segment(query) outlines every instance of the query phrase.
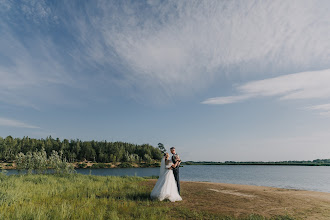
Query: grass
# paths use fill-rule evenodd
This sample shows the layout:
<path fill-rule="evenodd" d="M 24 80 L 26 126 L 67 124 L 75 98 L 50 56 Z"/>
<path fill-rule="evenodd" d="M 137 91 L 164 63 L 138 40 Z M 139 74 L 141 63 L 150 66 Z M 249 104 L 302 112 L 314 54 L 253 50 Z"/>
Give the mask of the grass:
<path fill-rule="evenodd" d="M 130 177 L 98 176 L 74 174 L 70 175 L 12 175 L 8 176 L 0 173 L 0 219 L 103 219 L 190 219 L 225 219 L 232 220 L 237 218 L 229 216 L 225 216 L 204 212 L 198 212 L 187 208 L 174 206 L 168 202 L 153 201 L 149 199 L 150 192 L 149 188 L 140 183 L 147 180 L 140 177 Z M 242 218 L 248 220 L 262 220 L 267 219 L 262 216 L 256 215 L 253 215 Z M 292 218 L 282 216 L 271 218 L 278 220 L 287 220 Z"/>

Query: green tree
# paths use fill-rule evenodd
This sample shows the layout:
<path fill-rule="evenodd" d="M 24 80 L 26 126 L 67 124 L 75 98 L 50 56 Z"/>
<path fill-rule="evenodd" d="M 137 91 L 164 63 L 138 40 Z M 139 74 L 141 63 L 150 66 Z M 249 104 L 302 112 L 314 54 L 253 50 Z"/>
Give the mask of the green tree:
<path fill-rule="evenodd" d="M 135 162 L 142 162 L 148 160 L 159 160 L 162 154 L 161 150 L 148 144 L 139 145 L 130 143 L 122 142 L 91 141 L 82 141 L 78 139 L 74 140 L 70 140 L 65 139 L 62 141 L 58 138 L 54 139 L 50 136 L 45 139 L 35 139 L 27 137 L 19 138 L 14 138 L 10 136 L 4 138 L 0 138 L 0 160 L 2 161 L 13 162 L 21 151 L 26 156 L 25 160 L 29 161 L 30 154 L 44 150 L 48 158 L 51 155 L 53 151 L 59 152 L 63 152 L 63 157 L 68 159 L 71 163 L 85 160 L 85 159 L 103 163 L 110 162 L 122 162 L 126 161 Z M 34 169 L 32 167 L 33 162 L 31 160 L 29 164 L 30 169 Z"/>

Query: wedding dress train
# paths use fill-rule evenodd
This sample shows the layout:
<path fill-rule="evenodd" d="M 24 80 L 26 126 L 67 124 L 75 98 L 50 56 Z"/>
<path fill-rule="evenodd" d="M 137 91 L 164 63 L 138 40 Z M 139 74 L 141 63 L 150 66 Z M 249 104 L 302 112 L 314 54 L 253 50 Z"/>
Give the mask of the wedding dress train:
<path fill-rule="evenodd" d="M 150 195 L 152 199 L 157 199 L 161 201 L 165 200 L 163 199 L 168 199 L 172 202 L 179 201 L 183 200 L 182 199 L 178 192 L 177 185 L 174 176 L 173 172 L 171 169 L 167 169 L 171 167 L 173 163 L 169 160 L 165 162 L 165 158 L 162 158 L 161 163 L 159 179 L 158 180 Z"/>

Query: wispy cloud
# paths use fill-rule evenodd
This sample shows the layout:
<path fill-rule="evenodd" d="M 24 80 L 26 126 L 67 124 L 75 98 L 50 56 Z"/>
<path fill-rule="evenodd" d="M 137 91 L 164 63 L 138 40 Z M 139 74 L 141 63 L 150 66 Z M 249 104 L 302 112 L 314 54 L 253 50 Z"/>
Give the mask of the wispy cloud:
<path fill-rule="evenodd" d="M 286 75 L 278 77 L 261 80 L 254 81 L 241 85 L 236 88 L 239 95 L 234 96 L 216 97 L 208 99 L 202 102 L 202 104 L 226 104 L 238 102 L 253 98 L 262 97 L 267 97 L 274 96 L 279 97 L 280 100 L 314 99 L 323 99 L 330 98 L 330 68 L 325 70 L 319 71 L 304 72 L 293 74 Z M 323 110 L 330 107 L 327 105 L 319 105 L 311 108 Z"/>
<path fill-rule="evenodd" d="M 210 98 L 202 102 L 202 104 L 218 105 L 227 104 L 238 102 L 248 99 L 253 97 L 253 95 L 247 94 L 243 95 L 233 96 L 219 97 Z"/>
<path fill-rule="evenodd" d="M 330 111 L 330 104 L 323 104 L 321 105 L 317 105 L 308 107 L 305 109 L 316 110 L 323 110 Z"/>
<path fill-rule="evenodd" d="M 57 104 L 61 101 L 65 102 L 65 96 L 61 90 L 65 87 L 77 87 L 80 79 L 72 80 L 75 75 L 67 60 L 69 55 L 63 52 L 63 47 L 54 41 L 54 37 L 48 31 L 57 26 L 58 18 L 51 8 L 45 1 L 25 1 L 18 3 L 10 1 L 2 0 L 3 7 L 0 7 L 0 12 L 2 16 L 0 23 L 1 34 L 0 49 L 0 102 L 12 105 L 23 106 L 39 110 L 40 103 L 53 103 Z"/>
<path fill-rule="evenodd" d="M 317 111 L 319 115 L 326 117 L 330 117 L 330 104 L 322 104 L 320 105 L 310 106 L 305 108 L 305 109 L 310 110 L 312 110 Z"/>
<path fill-rule="evenodd" d="M 154 2 L 150 5 L 140 2 L 122 2 L 118 4 L 109 4 L 105 1 L 98 1 L 95 7 L 85 7 L 88 16 L 76 14 L 74 18 L 77 38 L 83 46 L 81 50 L 74 52 L 74 57 L 84 63 L 95 65 L 118 67 L 118 75 L 111 72 L 104 73 L 111 82 L 115 81 L 122 86 L 132 86 L 135 94 L 137 90 L 146 91 L 153 95 L 157 94 L 161 91 L 168 96 L 174 96 L 194 92 L 206 87 L 220 77 L 225 78 L 245 77 L 249 75 L 260 76 L 273 76 L 282 72 L 291 73 L 314 69 L 329 68 L 330 44 L 328 37 L 330 33 L 330 16 L 328 12 L 330 4 L 323 2 L 321 8 L 317 3 L 308 1 L 176 1 Z"/>
<path fill-rule="evenodd" d="M 70 85 L 100 89 L 101 83 L 103 91 L 99 92 L 98 97 L 110 93 L 105 91 L 116 86 L 122 89 L 123 94 L 133 96 L 144 95 L 153 96 L 174 97 L 184 94 L 192 94 L 220 80 L 241 77 L 248 79 L 250 75 L 261 77 L 276 76 L 280 73 L 290 73 L 329 68 L 330 46 L 330 13 L 330 3 L 323 1 L 318 2 L 312 1 L 188 1 L 123 1 L 115 2 L 102 1 L 84 2 L 61 1 L 51 5 L 44 1 L 26 1 L 20 5 L 10 1 L 2 0 L 3 4 L 0 10 L 3 18 L 0 22 L 1 34 L 0 51 L 7 51 L 0 61 L 0 75 L 3 80 L 0 85 L 2 101 L 37 106 L 36 102 L 45 102 L 48 97 L 57 97 L 57 102 L 67 95 L 61 95 L 61 85 Z M 232 97 L 237 101 L 245 98 Z M 31 97 L 40 97 L 36 101 Z M 22 14 L 21 18 L 16 14 Z"/>
<path fill-rule="evenodd" d="M 0 117 L 0 126 L 14 127 L 21 128 L 29 128 L 34 129 L 41 128 L 39 127 L 25 123 L 17 120 L 6 118 L 4 118 Z"/>

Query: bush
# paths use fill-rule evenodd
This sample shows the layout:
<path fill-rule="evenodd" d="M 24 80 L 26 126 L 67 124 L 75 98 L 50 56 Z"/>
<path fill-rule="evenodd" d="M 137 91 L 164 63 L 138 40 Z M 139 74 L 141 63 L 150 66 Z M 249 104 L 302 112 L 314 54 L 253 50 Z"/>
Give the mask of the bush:
<path fill-rule="evenodd" d="M 47 173 L 47 168 L 52 168 L 56 174 L 69 174 L 74 172 L 74 168 L 72 164 L 68 163 L 66 159 L 63 155 L 63 152 L 58 153 L 58 152 L 53 150 L 52 153 L 49 158 L 47 158 L 47 154 L 44 148 L 43 148 L 39 151 L 32 152 L 28 152 L 25 154 L 21 152 L 16 157 L 17 170 L 18 168 L 19 172 L 21 170 L 27 170 L 28 174 L 32 174 L 34 169 L 37 173 L 43 173 L 43 174 Z"/>
<path fill-rule="evenodd" d="M 120 164 L 117 166 L 120 168 L 131 168 L 134 166 L 132 164 L 127 162 L 124 162 Z"/>
<path fill-rule="evenodd" d="M 80 163 L 79 165 L 78 163 L 78 168 L 86 168 L 87 166 L 88 165 L 84 163 Z"/>
<path fill-rule="evenodd" d="M 150 167 L 160 167 L 160 162 L 155 162 L 153 163 L 142 163 L 141 162 L 140 167 L 145 167 L 143 168 Z"/>
<path fill-rule="evenodd" d="M 97 163 L 93 164 L 91 168 L 108 168 L 108 165 L 103 163 Z"/>

